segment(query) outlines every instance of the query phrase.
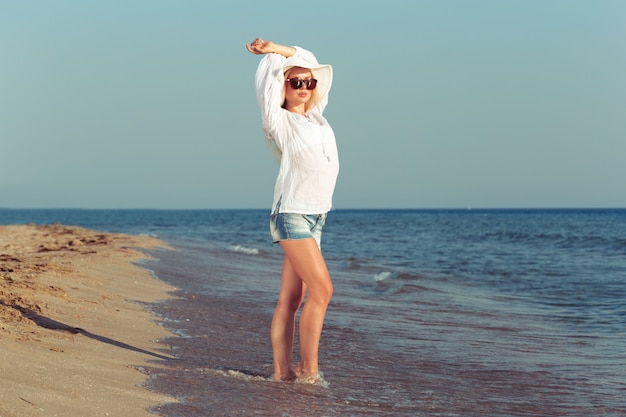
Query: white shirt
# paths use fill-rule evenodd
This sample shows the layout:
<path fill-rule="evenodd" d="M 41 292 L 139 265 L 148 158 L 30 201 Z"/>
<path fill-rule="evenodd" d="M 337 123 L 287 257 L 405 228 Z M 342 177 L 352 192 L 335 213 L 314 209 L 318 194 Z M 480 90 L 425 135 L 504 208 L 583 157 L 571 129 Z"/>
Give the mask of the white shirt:
<path fill-rule="evenodd" d="M 339 169 L 338 153 L 334 133 L 322 113 L 328 101 L 328 96 L 322 97 L 320 103 L 304 116 L 282 109 L 282 92 L 285 85 L 283 68 L 286 58 L 277 54 L 268 54 L 260 61 L 256 74 L 256 93 L 262 115 L 264 131 L 268 140 L 272 141 L 282 153 L 279 172 L 275 184 L 272 209 L 273 213 L 280 201 L 279 213 L 322 214 L 328 212 L 332 206 L 332 198 Z M 313 54 L 301 48 L 296 47 L 296 54 Z"/>

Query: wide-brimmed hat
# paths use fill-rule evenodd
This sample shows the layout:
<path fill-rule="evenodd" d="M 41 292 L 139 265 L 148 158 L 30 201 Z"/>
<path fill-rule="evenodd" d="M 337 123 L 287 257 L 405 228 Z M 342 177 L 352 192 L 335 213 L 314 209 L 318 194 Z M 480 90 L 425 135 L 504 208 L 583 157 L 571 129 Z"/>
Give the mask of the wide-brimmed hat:
<path fill-rule="evenodd" d="M 318 94 L 320 98 L 325 98 L 329 92 L 332 84 L 333 74 L 331 65 L 325 64 L 319 64 L 313 55 L 304 53 L 299 55 L 288 58 L 283 66 L 283 75 L 291 69 L 291 68 L 298 67 L 310 69 L 313 75 L 313 78 L 317 79 L 317 84 Z"/>

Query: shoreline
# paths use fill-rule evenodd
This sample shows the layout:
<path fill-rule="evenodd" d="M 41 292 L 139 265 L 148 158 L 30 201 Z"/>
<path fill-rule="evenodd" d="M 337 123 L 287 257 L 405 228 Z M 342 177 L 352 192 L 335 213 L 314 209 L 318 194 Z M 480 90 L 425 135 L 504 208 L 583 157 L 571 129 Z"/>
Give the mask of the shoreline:
<path fill-rule="evenodd" d="M 157 238 L 100 232 L 84 228 L 56 225 L 20 225 L 0 226 L 0 373 L 0 417 L 55 416 L 155 416 L 147 410 L 160 404 L 176 402 L 174 398 L 150 390 L 145 386 L 149 376 L 141 368 L 158 368 L 172 358 L 168 347 L 158 341 L 175 335 L 159 324 L 155 316 L 145 308 L 145 304 L 171 299 L 174 288 L 155 278 L 150 272 L 136 263 L 150 256 L 142 251 L 167 246 Z"/>

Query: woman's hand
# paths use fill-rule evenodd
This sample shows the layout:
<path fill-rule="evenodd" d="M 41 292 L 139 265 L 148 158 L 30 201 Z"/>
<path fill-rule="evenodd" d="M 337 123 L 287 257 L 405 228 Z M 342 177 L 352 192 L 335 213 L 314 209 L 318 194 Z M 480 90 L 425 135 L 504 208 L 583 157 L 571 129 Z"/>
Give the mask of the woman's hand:
<path fill-rule="evenodd" d="M 274 52 L 272 48 L 274 44 L 270 41 L 265 41 L 260 38 L 256 38 L 251 44 L 245 44 L 248 51 L 254 54 L 265 54 L 269 53 Z"/>
<path fill-rule="evenodd" d="M 276 44 L 270 41 L 266 41 L 260 38 L 256 38 L 251 44 L 246 44 L 246 49 L 250 52 L 257 55 L 270 53 L 274 53 L 279 54 L 285 57 L 290 57 L 294 55 L 296 51 L 296 49 L 292 47 Z"/>

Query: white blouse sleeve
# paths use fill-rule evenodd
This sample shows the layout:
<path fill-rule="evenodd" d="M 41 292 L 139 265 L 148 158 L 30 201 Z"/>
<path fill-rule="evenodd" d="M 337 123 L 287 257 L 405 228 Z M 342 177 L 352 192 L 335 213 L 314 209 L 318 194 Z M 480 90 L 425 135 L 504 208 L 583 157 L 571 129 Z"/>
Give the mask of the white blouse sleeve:
<path fill-rule="evenodd" d="M 271 53 L 264 56 L 260 62 L 257 70 L 255 79 L 257 100 L 261 111 L 263 129 L 266 137 L 269 141 L 273 141 L 281 150 L 283 145 L 279 142 L 283 137 L 281 130 L 285 128 L 287 115 L 287 111 L 281 107 L 284 99 L 283 93 L 284 85 L 284 75 L 282 70 L 287 58 L 278 54 Z M 299 47 L 295 46 L 296 51 L 294 56 L 305 53 L 311 53 Z"/>

